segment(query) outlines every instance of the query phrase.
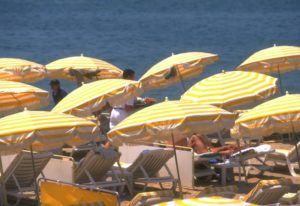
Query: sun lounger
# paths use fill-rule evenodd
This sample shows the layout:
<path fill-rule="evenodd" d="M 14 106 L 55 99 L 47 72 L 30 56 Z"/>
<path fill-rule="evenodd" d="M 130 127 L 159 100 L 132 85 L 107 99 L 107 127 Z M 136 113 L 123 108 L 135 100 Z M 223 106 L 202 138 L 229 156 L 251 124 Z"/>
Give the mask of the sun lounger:
<path fill-rule="evenodd" d="M 166 164 L 167 162 L 174 154 L 172 150 L 162 149 L 155 150 L 146 150 L 140 153 L 140 154 L 132 164 L 120 164 L 114 167 L 114 171 L 120 175 L 122 173 L 128 177 L 128 180 L 132 190 L 133 190 L 133 183 L 140 183 L 144 184 L 144 192 L 149 183 L 159 183 L 163 189 L 162 183 L 169 182 L 173 183 L 173 190 L 175 190 L 177 185 L 177 179 L 174 178 L 170 170 Z M 169 176 L 161 177 L 157 177 L 157 172 L 164 167 L 167 171 Z"/>
<path fill-rule="evenodd" d="M 266 171 L 264 170 L 271 168 L 267 166 L 266 166 L 263 160 L 259 159 L 263 157 L 265 157 L 267 153 L 268 154 L 273 151 L 270 145 L 260 145 L 255 147 L 250 147 L 242 150 L 231 155 L 230 158 L 226 159 L 217 154 L 214 154 L 218 156 L 216 156 L 215 157 L 213 153 L 208 153 L 202 154 L 197 156 L 198 159 L 193 159 L 199 163 L 199 159 L 203 161 L 206 165 L 207 169 L 211 168 L 211 167 L 220 169 L 221 171 L 221 179 L 222 185 L 226 185 L 227 174 L 227 170 L 236 167 L 238 167 L 239 171 L 239 181 L 241 181 L 241 176 L 243 173 L 246 180 L 247 182 L 247 176 L 249 172 L 249 170 L 255 167 L 256 168 L 262 171 Z M 260 165 L 253 165 L 251 162 L 252 158 L 257 160 L 262 164 Z M 215 160 L 215 162 L 211 162 L 210 160 Z"/>
<path fill-rule="evenodd" d="M 87 153 L 91 150 L 93 150 L 97 148 L 97 145 L 93 143 L 89 143 L 89 144 L 82 145 L 70 148 L 64 148 L 63 151 L 65 155 L 72 157 L 75 161 L 79 161 L 86 156 Z"/>
<path fill-rule="evenodd" d="M 17 198 L 16 205 L 20 202 L 21 199 L 32 195 L 36 195 L 35 193 L 36 189 L 34 185 L 36 179 L 42 172 L 42 171 L 50 159 L 53 154 L 49 152 L 39 153 L 33 153 L 35 168 L 35 175 L 34 177 L 32 162 L 31 153 L 27 151 L 22 151 L 17 155 L 5 171 L 3 177 L 3 179 L 8 195 L 13 196 Z"/>
<path fill-rule="evenodd" d="M 59 182 L 52 180 L 42 178 L 40 181 L 40 194 L 41 206 L 120 206 L 119 200 L 118 193 L 102 189 L 74 184 L 63 182 Z"/>
<path fill-rule="evenodd" d="M 221 158 L 220 154 L 210 152 L 201 154 L 194 153 L 194 178 L 207 177 L 212 177 L 213 175 L 217 175 L 217 174 L 212 167 L 210 163 L 210 161 L 215 160 L 220 160 Z"/>
<path fill-rule="evenodd" d="M 288 192 L 289 188 L 292 184 L 292 181 L 289 179 L 280 179 L 276 180 L 262 180 L 247 194 L 246 195 L 239 198 L 240 199 L 246 202 L 255 204 L 260 205 L 268 205 L 278 203 L 280 199 L 284 194 Z M 200 192 L 199 196 L 223 196 L 222 193 L 226 194 L 227 198 L 231 192 L 233 197 L 237 192 L 237 188 L 233 186 L 232 188 L 227 186 L 225 187 L 221 187 L 213 188 L 215 187 L 210 187 L 202 192 Z"/>
<path fill-rule="evenodd" d="M 146 192 L 139 193 L 133 198 L 127 206 L 151 206 L 151 205 L 160 203 L 165 202 L 172 201 L 174 197 L 174 193 L 172 191 L 168 190 L 164 190 L 160 191 Z"/>
<path fill-rule="evenodd" d="M 297 164 L 297 158 L 296 147 L 294 146 L 291 150 L 277 149 L 273 152 L 267 155 L 265 161 L 272 161 L 276 164 L 275 165 L 283 164 L 287 166 L 291 175 L 295 177 L 300 177 L 300 175 L 295 172 L 295 167 L 298 165 L 299 168 L 298 162 Z M 300 143 L 298 143 L 297 146 L 299 153 L 300 151 Z"/>
<path fill-rule="evenodd" d="M 263 172 L 271 168 L 265 164 L 264 160 L 267 154 L 271 153 L 273 150 L 271 146 L 266 144 L 262 144 L 254 147 L 249 147 L 233 154 L 229 159 L 230 161 L 239 163 L 243 170 L 244 175 L 246 179 L 246 181 L 250 170 L 254 168 L 255 168 Z M 261 163 L 258 166 L 256 163 L 256 165 L 252 163 L 253 159 Z"/>
<path fill-rule="evenodd" d="M 74 182 L 79 184 L 86 185 L 103 188 L 119 187 L 123 187 L 127 185 L 126 181 L 121 179 L 120 176 L 114 174 L 114 172 L 111 173 L 112 180 L 107 181 L 107 176 L 113 165 L 118 161 L 120 157 L 120 153 L 116 152 L 112 149 L 108 149 L 98 148 L 96 153 L 93 149 L 87 154 L 85 158 L 81 160 L 74 170 Z M 131 192 L 130 187 L 128 187 L 129 191 Z"/>

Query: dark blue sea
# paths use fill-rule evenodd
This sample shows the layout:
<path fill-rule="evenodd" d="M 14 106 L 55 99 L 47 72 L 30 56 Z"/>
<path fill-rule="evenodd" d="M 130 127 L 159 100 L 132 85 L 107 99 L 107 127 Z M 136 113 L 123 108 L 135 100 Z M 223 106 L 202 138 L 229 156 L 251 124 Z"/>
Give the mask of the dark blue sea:
<path fill-rule="evenodd" d="M 19 57 L 45 64 L 57 59 L 81 54 L 102 59 L 112 63 L 122 69 L 129 68 L 134 69 L 139 77 L 155 63 L 174 53 L 193 51 L 201 51 L 219 54 L 221 59 L 218 63 L 208 66 L 203 74 L 190 81 L 186 82 L 187 87 L 207 76 L 226 70 L 233 69 L 254 52 L 274 45 L 293 45 L 300 46 L 300 0 L 143 0 L 23 0 L 0 0 L 0 57 Z M 284 89 L 292 93 L 300 92 L 300 71 L 294 71 L 283 75 L 283 81 Z M 168 95 L 170 99 L 178 99 L 183 91 L 180 84 L 160 90 L 156 90 L 145 95 L 151 95 L 161 99 Z M 48 84 L 49 80 L 45 79 L 34 84 L 49 91 Z M 75 88 L 75 84 L 70 82 L 63 82 L 63 86 L 68 92 Z"/>

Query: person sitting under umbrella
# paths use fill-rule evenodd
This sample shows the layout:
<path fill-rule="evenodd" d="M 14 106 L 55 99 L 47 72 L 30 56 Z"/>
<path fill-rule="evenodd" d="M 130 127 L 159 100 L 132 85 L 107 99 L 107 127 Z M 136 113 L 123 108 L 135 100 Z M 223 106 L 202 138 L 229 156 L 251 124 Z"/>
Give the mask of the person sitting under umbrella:
<path fill-rule="evenodd" d="M 114 107 L 111 112 L 110 119 L 110 129 L 111 129 L 137 109 L 143 107 L 143 106 L 147 106 L 155 103 L 157 101 L 153 98 L 151 98 L 147 97 L 143 99 L 139 99 L 139 103 L 135 97 L 131 97 L 125 104 L 121 104 L 119 105 Z M 130 69 L 126 69 L 123 73 L 123 79 L 131 80 L 135 80 L 135 73 L 134 71 Z M 142 104 L 140 103 L 141 101 L 142 103 Z"/>

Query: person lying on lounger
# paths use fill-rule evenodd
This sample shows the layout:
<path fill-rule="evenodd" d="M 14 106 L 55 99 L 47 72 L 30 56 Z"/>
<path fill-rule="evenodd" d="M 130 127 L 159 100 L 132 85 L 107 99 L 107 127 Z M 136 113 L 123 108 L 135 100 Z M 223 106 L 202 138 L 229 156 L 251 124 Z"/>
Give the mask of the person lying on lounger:
<path fill-rule="evenodd" d="M 188 147 L 189 147 L 193 148 L 194 152 L 198 154 L 209 153 L 207 152 L 217 153 L 227 156 L 232 154 L 238 151 L 239 150 L 237 146 L 235 145 L 229 145 L 218 147 L 213 147 L 209 140 L 203 135 L 197 134 L 193 134 L 190 138 L 188 142 Z"/>

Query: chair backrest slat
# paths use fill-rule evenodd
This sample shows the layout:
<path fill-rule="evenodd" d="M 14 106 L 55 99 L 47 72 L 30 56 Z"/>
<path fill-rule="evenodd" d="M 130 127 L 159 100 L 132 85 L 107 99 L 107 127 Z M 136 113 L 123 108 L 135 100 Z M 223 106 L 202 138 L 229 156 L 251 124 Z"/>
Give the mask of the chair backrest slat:
<path fill-rule="evenodd" d="M 119 153 L 112 150 L 108 151 L 111 154 L 107 155 L 103 154 L 107 151 L 102 151 L 103 153 L 96 152 L 92 150 L 90 151 L 89 151 L 85 158 L 79 164 L 75 169 L 74 172 L 74 182 L 79 183 L 87 183 L 91 181 L 86 173 L 87 172 L 93 177 L 94 181 L 103 181 L 104 178 L 107 173 L 112 167 L 114 163 L 118 161 L 120 157 Z"/>
<path fill-rule="evenodd" d="M 144 176 L 142 170 L 141 172 L 140 166 L 142 166 L 150 177 L 152 177 L 156 175 L 159 171 L 167 162 L 174 154 L 175 153 L 171 150 L 157 149 L 159 150 L 154 150 L 146 151 L 142 152 L 134 162 L 128 169 L 131 173 L 132 171 L 135 178 Z"/>
<path fill-rule="evenodd" d="M 273 204 L 277 203 L 282 196 L 286 193 L 288 192 L 289 188 L 288 186 L 277 185 L 269 188 L 263 189 L 262 189 L 253 197 L 248 200 L 249 204 L 250 203 L 261 205 L 266 205 Z"/>
<path fill-rule="evenodd" d="M 30 152 L 26 151 L 21 151 L 15 158 L 4 173 L 5 183 L 7 189 L 15 189 L 18 187 L 13 177 L 14 176 L 17 180 L 20 187 L 28 187 L 32 186 L 34 182 L 37 177 L 34 176 L 32 161 Z M 42 171 L 45 167 L 53 154 L 49 152 L 41 153 L 37 153 L 33 153 L 35 168 L 35 173 L 38 177 L 40 175 Z"/>

